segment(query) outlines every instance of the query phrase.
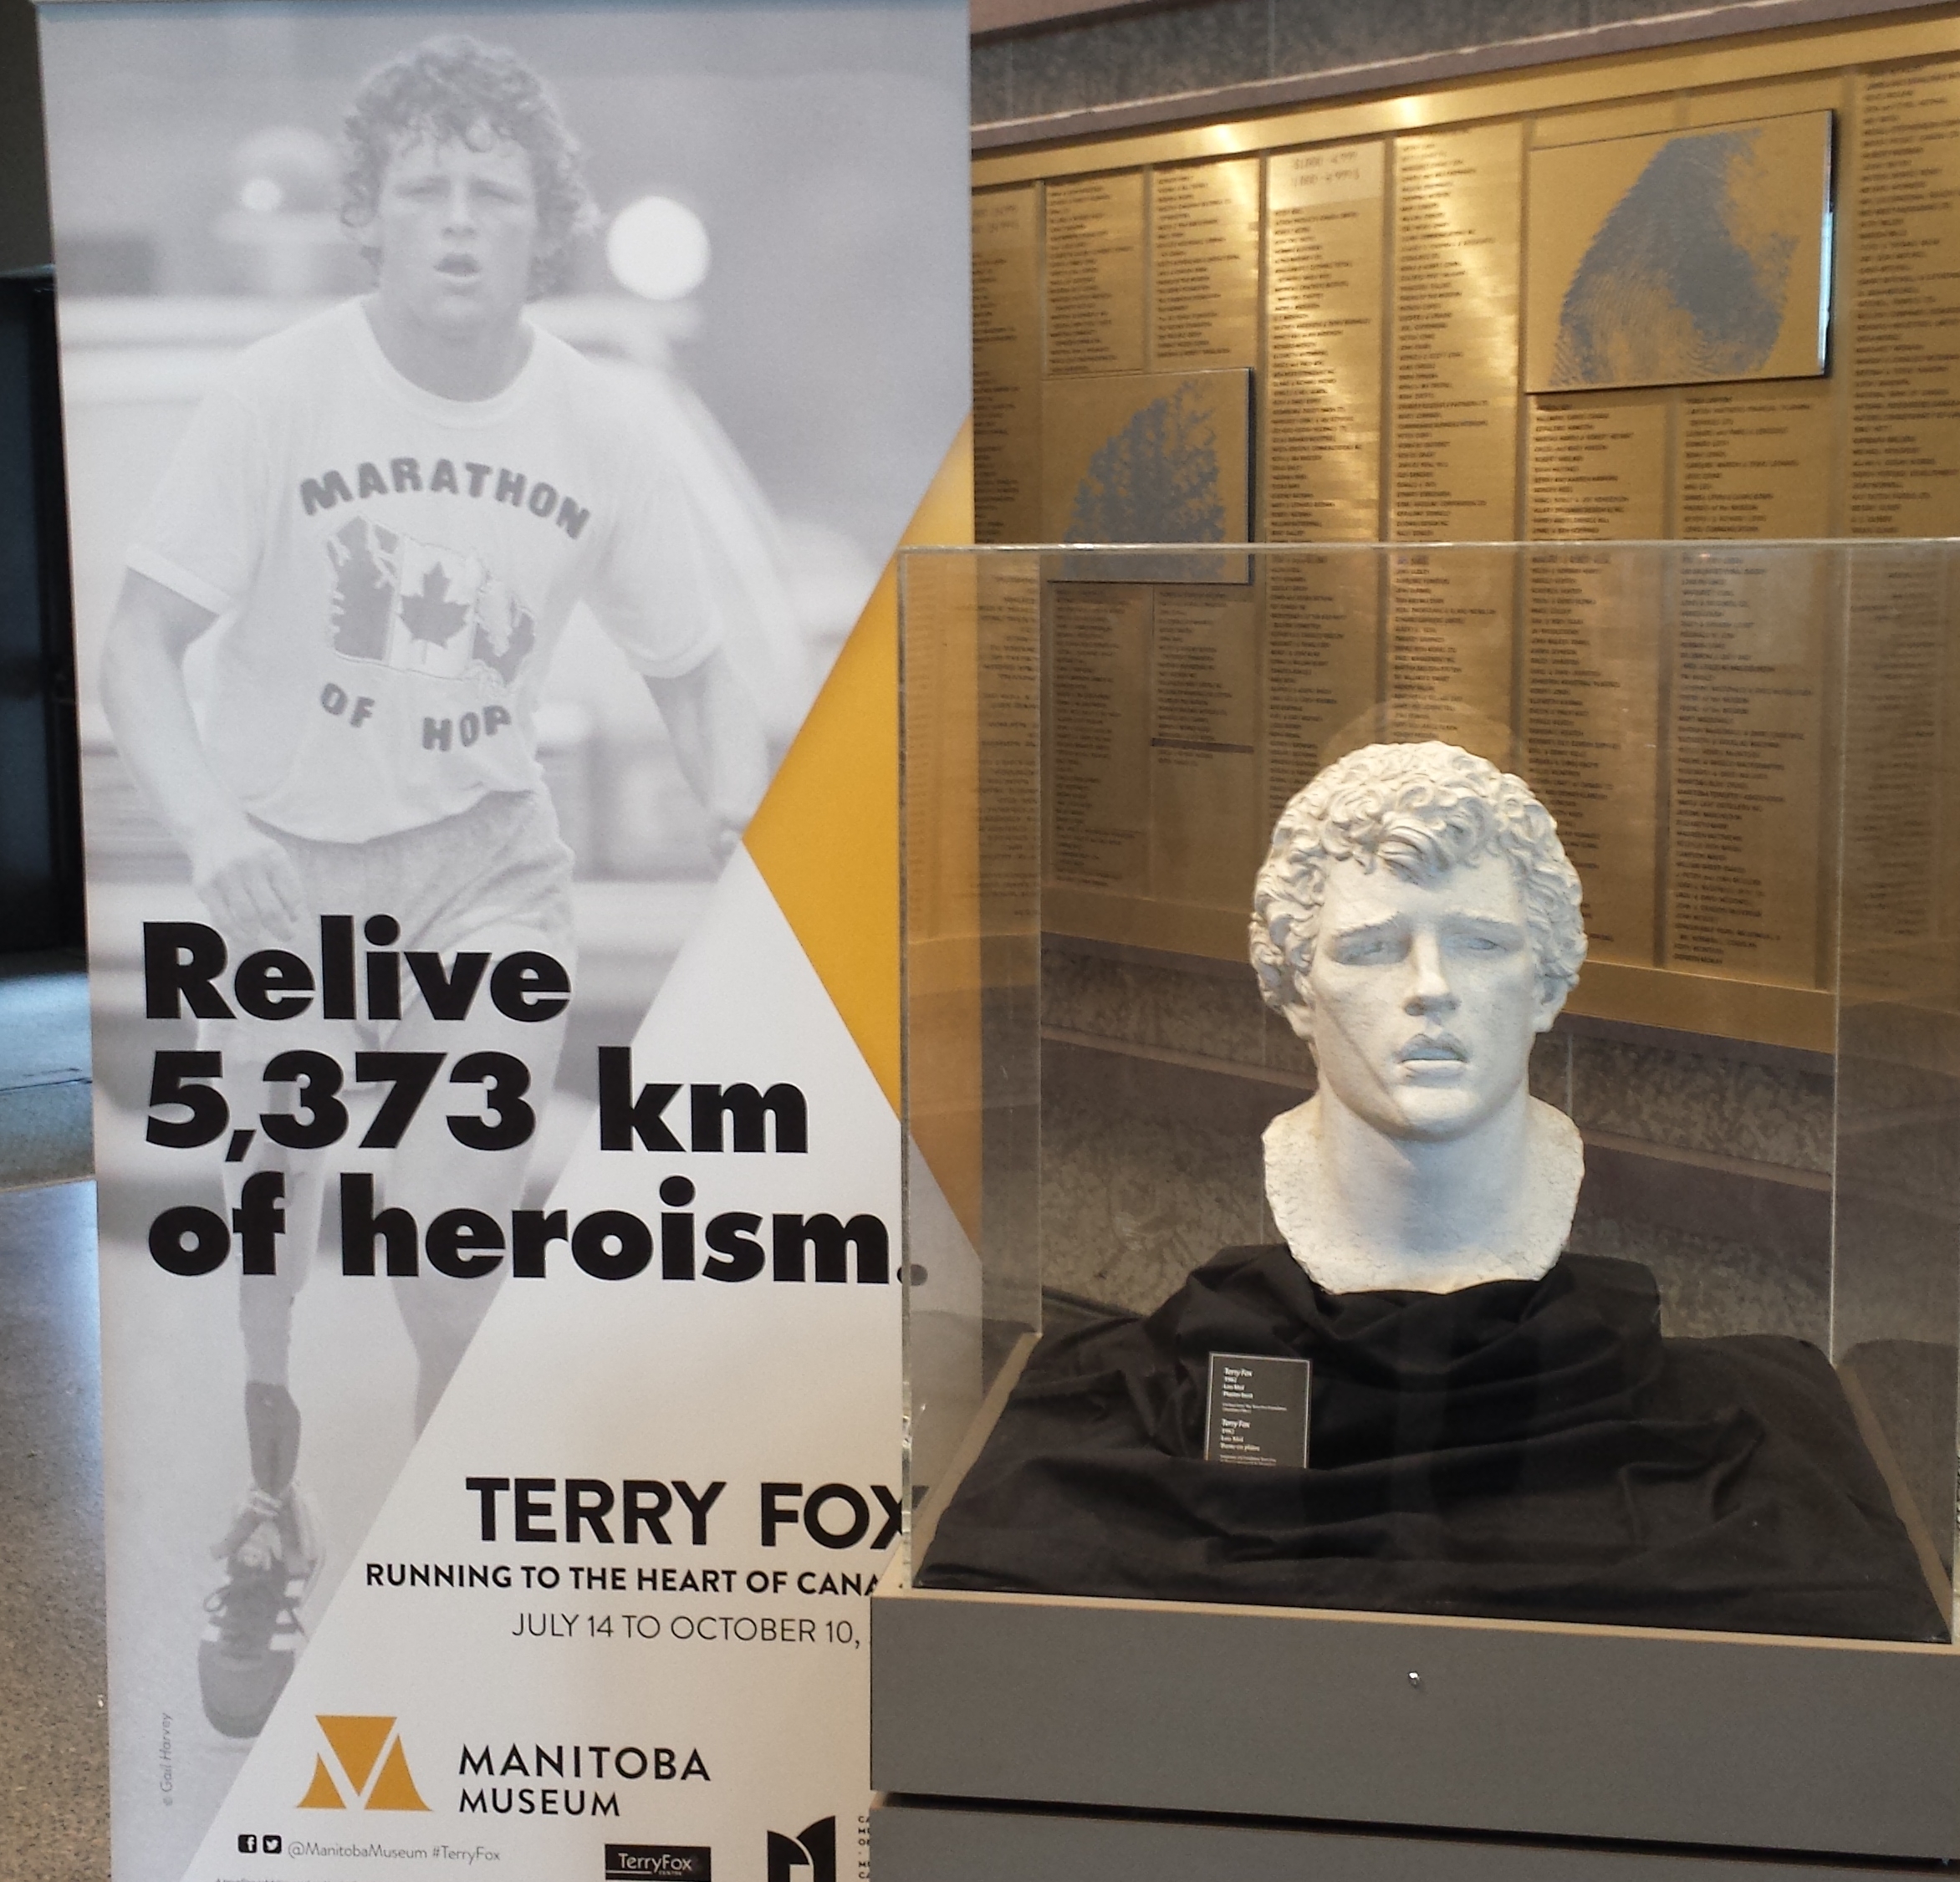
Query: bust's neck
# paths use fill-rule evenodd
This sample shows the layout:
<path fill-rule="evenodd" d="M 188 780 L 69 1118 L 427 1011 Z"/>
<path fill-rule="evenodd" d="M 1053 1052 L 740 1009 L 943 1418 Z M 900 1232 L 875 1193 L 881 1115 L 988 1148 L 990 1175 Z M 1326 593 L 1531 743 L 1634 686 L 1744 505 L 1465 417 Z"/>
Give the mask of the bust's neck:
<path fill-rule="evenodd" d="M 1389 1137 L 1324 1094 L 1273 1120 L 1264 1135 L 1267 1192 L 1276 1222 L 1296 1259 L 1319 1285 L 1335 1293 L 1389 1288 L 1444 1293 L 1495 1279 L 1537 1279 L 1555 1262 L 1567 1236 L 1584 1167 L 1580 1139 L 1568 1118 L 1522 1092 L 1476 1132 L 1437 1144 Z"/>

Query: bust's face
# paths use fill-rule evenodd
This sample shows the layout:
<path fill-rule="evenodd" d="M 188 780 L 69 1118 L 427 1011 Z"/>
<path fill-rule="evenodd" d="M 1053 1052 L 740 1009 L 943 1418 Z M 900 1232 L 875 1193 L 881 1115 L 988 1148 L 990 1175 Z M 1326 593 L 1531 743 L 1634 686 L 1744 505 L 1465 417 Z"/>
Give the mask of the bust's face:
<path fill-rule="evenodd" d="M 1379 863 L 1373 870 L 1345 858 L 1330 870 L 1316 949 L 1304 989 L 1309 1010 L 1304 1029 L 1314 1046 L 1324 1091 L 1383 1134 L 1398 1139 L 1440 1142 L 1465 1135 L 1488 1121 L 1524 1087 L 1532 1038 L 1551 1024 L 1559 1002 L 1540 995 L 1520 891 L 1511 864 L 1501 855 L 1487 854 L 1427 881 L 1408 881 Z"/>

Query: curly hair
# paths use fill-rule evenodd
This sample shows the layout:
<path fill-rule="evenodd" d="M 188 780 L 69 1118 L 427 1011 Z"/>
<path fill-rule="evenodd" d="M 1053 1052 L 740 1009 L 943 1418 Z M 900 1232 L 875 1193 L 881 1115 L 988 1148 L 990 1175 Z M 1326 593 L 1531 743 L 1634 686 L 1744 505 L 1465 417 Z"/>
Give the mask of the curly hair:
<path fill-rule="evenodd" d="M 1290 801 L 1276 826 L 1269 854 L 1258 876 L 1251 928 L 1251 956 L 1265 1002 L 1294 1023 L 1308 1010 L 1302 992 L 1314 958 L 1330 868 L 1350 857 L 1370 870 L 1377 862 L 1408 880 L 1430 881 L 1452 867 L 1493 853 L 1508 859 L 1518 884 L 1541 995 L 1562 1000 L 1576 980 L 1585 951 L 1579 878 L 1562 849 L 1553 819 L 1521 779 L 1455 746 L 1430 742 L 1374 744 L 1358 749 L 1320 773 Z"/>
<path fill-rule="evenodd" d="M 375 215 L 388 164 L 404 146 L 426 139 L 435 144 L 457 140 L 479 150 L 508 139 L 527 151 L 537 196 L 539 233 L 532 267 L 531 294 L 544 294 L 557 284 L 573 238 L 595 220 L 595 207 L 582 170 L 582 152 L 540 78 L 512 51 L 458 34 L 432 38 L 396 55 L 364 79 L 344 120 L 341 221 L 351 232 L 365 229 Z M 362 249 L 372 261 L 379 252 L 365 242 Z"/>

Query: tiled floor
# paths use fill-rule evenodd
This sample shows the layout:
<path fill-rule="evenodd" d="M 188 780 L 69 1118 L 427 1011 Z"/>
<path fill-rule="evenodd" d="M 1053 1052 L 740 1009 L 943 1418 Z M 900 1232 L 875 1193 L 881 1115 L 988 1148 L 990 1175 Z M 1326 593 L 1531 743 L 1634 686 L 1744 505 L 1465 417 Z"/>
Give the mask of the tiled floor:
<path fill-rule="evenodd" d="M 94 1882 L 108 1873 L 101 1471 L 93 1184 L 74 1182 L 0 1192 L 0 1882 Z"/>
<path fill-rule="evenodd" d="M 0 1882 L 94 1882 L 108 1873 L 102 1506 L 94 1191 L 90 1171 L 88 983 L 77 954 L 0 958 Z"/>

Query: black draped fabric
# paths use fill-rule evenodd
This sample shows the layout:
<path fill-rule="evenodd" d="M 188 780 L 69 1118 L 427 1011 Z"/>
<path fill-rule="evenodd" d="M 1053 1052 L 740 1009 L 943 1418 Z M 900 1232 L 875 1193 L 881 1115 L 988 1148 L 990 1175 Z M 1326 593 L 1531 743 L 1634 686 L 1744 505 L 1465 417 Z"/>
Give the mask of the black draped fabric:
<path fill-rule="evenodd" d="M 1654 1279 L 1637 1263 L 1567 1254 L 1539 1281 L 1488 1283 L 1448 1294 L 1325 1292 L 1280 1246 L 1223 1251 L 1147 1318 L 1122 1316 L 1042 1343 L 939 1525 L 918 1579 L 922 1586 L 1448 1614 L 1912 1640 L 1946 1640 L 1944 1621 L 1831 1366 L 1809 1343 L 1774 1335 L 1664 1340 Z M 1203 1442 L 1209 1358 L 1213 1353 L 1291 1355 L 1313 1362 L 1309 1469 L 1207 1464 Z"/>

